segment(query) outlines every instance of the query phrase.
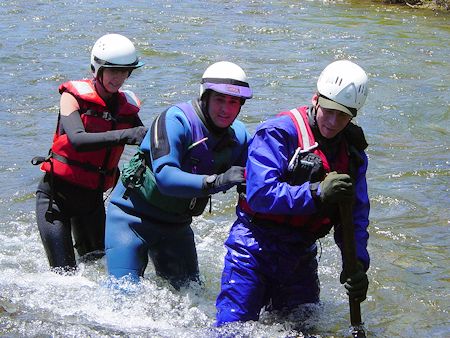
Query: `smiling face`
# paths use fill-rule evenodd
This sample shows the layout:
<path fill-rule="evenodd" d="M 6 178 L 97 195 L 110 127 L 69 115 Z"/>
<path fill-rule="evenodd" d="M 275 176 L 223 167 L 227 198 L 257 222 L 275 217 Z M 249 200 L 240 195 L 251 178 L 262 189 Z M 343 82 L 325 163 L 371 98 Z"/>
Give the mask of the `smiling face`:
<path fill-rule="evenodd" d="M 123 84 L 128 77 L 130 73 L 130 69 L 126 68 L 104 68 L 102 72 L 102 83 L 107 92 L 112 93 L 116 93 Z"/>
<path fill-rule="evenodd" d="M 226 128 L 230 126 L 236 118 L 240 111 L 241 105 L 241 100 L 240 98 L 211 91 L 211 94 L 209 95 L 208 108 L 209 115 L 211 119 L 215 126 L 219 128 Z"/>
<path fill-rule="evenodd" d="M 316 119 L 319 130 L 322 136 L 328 139 L 333 138 L 347 126 L 351 119 L 349 115 L 341 111 L 332 109 L 327 109 L 323 108 L 319 105 L 317 105 L 317 110 Z"/>

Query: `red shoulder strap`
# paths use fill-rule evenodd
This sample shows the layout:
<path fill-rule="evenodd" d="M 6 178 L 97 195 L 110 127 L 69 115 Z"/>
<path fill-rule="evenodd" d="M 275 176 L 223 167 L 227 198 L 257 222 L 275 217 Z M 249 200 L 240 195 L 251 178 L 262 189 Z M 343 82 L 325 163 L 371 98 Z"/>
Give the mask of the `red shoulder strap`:
<path fill-rule="evenodd" d="M 295 108 L 289 111 L 278 114 L 280 116 L 284 115 L 288 115 L 292 120 L 295 126 L 297 131 L 298 141 L 298 146 L 294 154 L 289 163 L 288 168 L 291 172 L 295 166 L 295 163 L 300 153 L 310 152 L 311 151 L 318 147 L 318 143 L 315 140 L 312 132 L 309 126 L 307 120 L 306 109 L 302 106 L 301 111 Z"/>

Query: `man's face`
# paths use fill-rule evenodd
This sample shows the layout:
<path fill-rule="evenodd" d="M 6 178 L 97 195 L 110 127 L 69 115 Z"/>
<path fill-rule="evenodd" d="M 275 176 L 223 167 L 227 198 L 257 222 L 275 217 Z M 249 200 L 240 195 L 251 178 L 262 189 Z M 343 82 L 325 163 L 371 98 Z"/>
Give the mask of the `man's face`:
<path fill-rule="evenodd" d="M 321 135 L 326 138 L 330 139 L 334 137 L 345 128 L 352 118 L 347 114 L 338 110 L 328 109 L 323 108 L 318 104 L 317 109 L 316 119 Z"/>
<path fill-rule="evenodd" d="M 226 128 L 230 126 L 236 118 L 240 111 L 241 105 L 241 100 L 240 98 L 211 91 L 211 93 L 209 96 L 208 109 L 209 115 L 214 125 L 220 128 Z"/>

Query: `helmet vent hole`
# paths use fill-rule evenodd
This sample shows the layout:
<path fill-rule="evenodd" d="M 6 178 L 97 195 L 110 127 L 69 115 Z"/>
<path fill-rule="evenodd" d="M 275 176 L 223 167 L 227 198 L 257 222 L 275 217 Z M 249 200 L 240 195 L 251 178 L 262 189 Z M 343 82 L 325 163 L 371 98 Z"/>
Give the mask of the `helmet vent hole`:
<path fill-rule="evenodd" d="M 365 102 L 368 92 L 368 78 L 366 72 L 358 65 L 348 60 L 339 60 L 331 63 L 322 71 L 317 81 L 317 92 L 325 97 L 346 107 L 353 108 L 357 110 L 361 108 Z"/>

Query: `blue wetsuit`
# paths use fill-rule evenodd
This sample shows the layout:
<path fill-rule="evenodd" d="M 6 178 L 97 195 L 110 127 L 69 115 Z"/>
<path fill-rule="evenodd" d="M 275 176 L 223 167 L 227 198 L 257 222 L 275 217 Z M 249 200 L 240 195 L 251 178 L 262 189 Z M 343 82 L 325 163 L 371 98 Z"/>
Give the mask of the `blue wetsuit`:
<path fill-rule="evenodd" d="M 319 302 L 319 288 L 316 239 L 324 234 L 316 236 L 300 228 L 268 221 L 261 221 L 254 215 L 250 215 L 238 206 L 236 220 L 225 243 L 227 251 L 222 278 L 221 291 L 216 301 L 217 313 L 217 325 L 237 321 L 259 320 L 260 309 L 266 306 L 266 310 L 290 310 L 302 304 Z M 272 214 L 290 216 L 318 213 L 318 206 L 311 193 L 309 181 L 298 185 L 291 185 L 285 178 L 288 165 L 298 145 L 297 130 L 289 116 L 281 116 L 264 122 L 257 130 L 250 144 L 246 170 L 247 174 L 246 189 L 248 205 L 258 214 Z M 366 180 L 367 158 L 363 150 L 359 151 L 360 163 L 354 175 L 356 194 L 354 208 L 355 235 L 357 244 L 357 255 L 367 271 L 369 265 L 369 256 L 367 251 L 369 203 Z M 315 138 L 324 152 L 333 168 L 332 154 L 325 151 L 325 139 Z M 342 243 L 340 231 L 335 228 L 335 240 L 340 248 Z"/>
<path fill-rule="evenodd" d="M 157 118 L 141 144 L 140 149 L 150 161 L 150 167 L 153 171 L 159 192 L 165 195 L 180 198 L 209 198 L 202 187 L 206 175 L 219 174 L 234 166 L 245 166 L 249 136 L 243 123 L 237 120 L 227 129 L 213 132 L 206 121 L 200 107 L 199 101 L 194 101 L 171 107 Z M 131 191 L 128 199 L 122 198 L 126 188 L 120 181 L 112 193 L 110 202 L 107 209 L 106 230 L 106 255 L 109 274 L 118 278 L 128 275 L 137 280 L 144 272 L 150 256 L 158 275 L 167 278 L 176 288 L 192 280 L 197 280 L 199 272 L 193 233 L 191 228 L 192 216 L 191 212 L 171 212 L 146 201 L 135 191 Z M 195 143 L 193 128 L 201 128 L 196 133 L 201 132 L 204 137 L 198 141 L 205 146 L 203 156 L 193 160 L 191 150 Z M 204 158 L 210 158 L 209 164 L 197 163 Z M 198 214 L 203 211 L 205 203 L 202 208 Z"/>

